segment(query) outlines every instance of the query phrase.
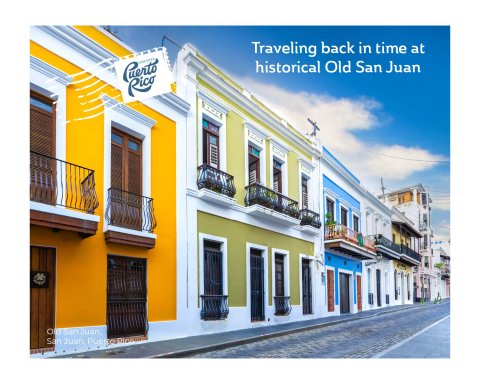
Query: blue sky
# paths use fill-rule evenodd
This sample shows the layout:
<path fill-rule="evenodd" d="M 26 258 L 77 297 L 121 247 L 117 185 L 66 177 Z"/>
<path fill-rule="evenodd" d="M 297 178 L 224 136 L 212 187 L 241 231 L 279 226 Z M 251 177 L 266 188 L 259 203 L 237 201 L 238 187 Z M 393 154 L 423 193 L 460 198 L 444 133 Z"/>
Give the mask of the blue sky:
<path fill-rule="evenodd" d="M 308 129 L 307 116 L 320 123 L 322 142 L 373 192 L 379 192 L 380 176 L 391 190 L 420 182 L 430 187 L 436 204 L 432 214 L 435 232 L 438 236 L 449 237 L 450 143 L 450 27 L 413 27 L 327 27 L 305 26 L 294 27 L 272 26 L 265 27 L 175 26 L 117 26 L 118 36 L 135 50 L 147 50 L 161 45 L 163 36 L 167 35 L 182 45 L 188 42 L 194 45 L 202 54 L 299 129 Z M 262 74 L 255 72 L 255 60 L 287 63 L 324 61 L 329 60 L 355 61 L 360 59 L 371 64 L 381 64 L 385 68 L 391 59 L 398 64 L 420 64 L 422 73 L 366 73 Z M 306 55 L 271 55 L 254 53 L 253 40 L 270 45 L 288 44 L 292 41 L 305 45 L 325 43 L 329 45 L 351 43 L 358 47 L 359 42 L 373 46 L 378 43 L 410 46 L 424 44 L 425 54 L 355 55 L 322 55 L 317 50 L 317 57 L 311 59 Z M 166 40 L 166 44 L 172 63 L 179 48 Z M 394 159 L 394 157 L 408 158 L 413 160 Z"/>

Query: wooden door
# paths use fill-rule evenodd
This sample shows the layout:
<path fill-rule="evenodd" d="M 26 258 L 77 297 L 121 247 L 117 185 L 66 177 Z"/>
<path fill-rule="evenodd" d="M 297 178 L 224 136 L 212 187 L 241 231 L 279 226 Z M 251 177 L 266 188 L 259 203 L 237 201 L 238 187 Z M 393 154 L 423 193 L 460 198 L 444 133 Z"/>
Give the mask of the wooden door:
<path fill-rule="evenodd" d="M 302 288 L 303 310 L 303 314 L 313 314 L 313 304 L 312 283 L 311 274 L 310 261 L 306 259 L 302 259 Z"/>
<path fill-rule="evenodd" d="M 349 275 L 342 273 L 339 274 L 340 280 L 339 278 L 340 286 L 340 312 L 343 313 L 348 313 L 350 312 L 349 293 Z"/>
<path fill-rule="evenodd" d="M 55 323 L 55 282 L 56 260 L 56 249 L 32 246 L 30 248 L 30 349 L 35 350 L 48 348 L 53 350 L 55 337 L 54 333 Z"/>
<path fill-rule="evenodd" d="M 262 255 L 262 251 L 253 249 L 250 252 L 250 280 L 251 302 L 251 321 L 264 321 L 265 319 L 264 287 L 264 261 Z"/>
<path fill-rule="evenodd" d="M 358 311 L 362 311 L 362 283 L 361 276 L 359 275 L 357 275 L 357 307 Z"/>
<path fill-rule="evenodd" d="M 53 101 L 41 95 L 31 92 L 30 99 L 30 169 L 31 173 L 30 190 L 30 200 L 51 205 L 55 205 L 56 164 L 55 159 L 55 110 Z"/>
<path fill-rule="evenodd" d="M 327 270 L 327 281 L 328 301 L 328 312 L 333 312 L 334 310 L 334 271 L 332 270 Z"/>

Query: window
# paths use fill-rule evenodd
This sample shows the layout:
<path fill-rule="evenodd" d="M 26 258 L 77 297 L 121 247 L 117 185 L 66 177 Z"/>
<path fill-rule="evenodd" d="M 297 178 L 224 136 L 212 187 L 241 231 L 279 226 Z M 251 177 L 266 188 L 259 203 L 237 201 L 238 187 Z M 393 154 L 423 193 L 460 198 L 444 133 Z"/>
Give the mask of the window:
<path fill-rule="evenodd" d="M 426 226 L 427 226 L 428 218 L 426 213 L 423 213 L 423 225 Z"/>
<path fill-rule="evenodd" d="M 428 236 L 426 233 L 423 238 L 423 247 L 425 250 L 428 246 Z"/>
<path fill-rule="evenodd" d="M 111 187 L 109 191 L 110 209 L 110 224 L 116 226 L 137 230 L 141 230 L 143 217 L 142 210 L 143 201 L 142 194 L 142 148 L 140 140 L 118 130 L 112 128 L 111 137 Z"/>
<path fill-rule="evenodd" d="M 56 201 L 56 183 L 57 165 L 54 159 L 56 143 L 55 140 L 55 108 L 52 100 L 35 93 L 31 91 L 30 98 L 30 150 L 35 153 L 30 154 L 30 177 L 31 188 L 30 199 L 37 202 L 54 205 Z"/>
<path fill-rule="evenodd" d="M 202 120 L 203 134 L 203 163 L 208 165 L 214 168 L 218 169 L 220 168 L 219 127 L 205 119 Z"/>
<path fill-rule="evenodd" d="M 55 157 L 55 122 L 54 115 L 55 111 L 53 102 L 54 101 L 31 91 L 30 96 L 30 150 L 51 157 Z"/>
<path fill-rule="evenodd" d="M 302 176 L 302 209 L 308 209 L 308 178 Z"/>
<path fill-rule="evenodd" d="M 353 228 L 355 232 L 359 232 L 359 218 L 357 216 L 353 215 Z"/>
<path fill-rule="evenodd" d="M 223 272 L 222 255 L 220 243 L 204 240 L 204 295 L 223 295 Z"/>
<path fill-rule="evenodd" d="M 349 225 L 348 224 L 348 212 L 346 208 L 341 207 L 341 224 L 345 226 Z"/>
<path fill-rule="evenodd" d="M 249 154 L 249 185 L 255 184 L 256 183 L 260 183 L 260 153 L 261 151 L 255 147 L 251 145 L 250 144 L 248 148 Z"/>
<path fill-rule="evenodd" d="M 392 239 L 393 243 L 396 243 L 396 237 L 394 233 L 392 235 Z"/>
<path fill-rule="evenodd" d="M 111 187 L 129 192 L 138 195 L 142 195 L 142 163 L 141 142 L 140 140 L 120 131 L 112 129 L 111 138 Z"/>
<path fill-rule="evenodd" d="M 285 282 L 284 271 L 285 267 L 284 262 L 284 255 L 279 254 L 275 254 L 275 296 L 279 296 L 281 297 L 285 296 Z"/>
<path fill-rule="evenodd" d="M 403 204 L 405 201 L 405 197 L 404 193 L 400 193 L 402 194 L 398 194 L 398 202 L 399 204 Z"/>
<path fill-rule="evenodd" d="M 279 193 L 282 193 L 282 163 L 274 159 L 273 160 L 273 190 Z"/>
<path fill-rule="evenodd" d="M 427 195 L 426 193 L 422 193 L 421 197 L 422 201 L 422 205 L 427 205 Z"/>
<path fill-rule="evenodd" d="M 201 296 L 201 309 L 200 316 L 202 320 L 223 320 L 227 318 L 229 312 L 227 296 L 224 291 L 224 262 L 222 248 L 224 243 L 205 239 L 203 242 L 203 293 Z"/>
<path fill-rule="evenodd" d="M 331 217 L 332 222 L 333 221 L 335 220 L 334 207 L 334 202 L 331 200 L 327 198 L 326 201 L 327 209 L 327 213 L 329 213 Z"/>

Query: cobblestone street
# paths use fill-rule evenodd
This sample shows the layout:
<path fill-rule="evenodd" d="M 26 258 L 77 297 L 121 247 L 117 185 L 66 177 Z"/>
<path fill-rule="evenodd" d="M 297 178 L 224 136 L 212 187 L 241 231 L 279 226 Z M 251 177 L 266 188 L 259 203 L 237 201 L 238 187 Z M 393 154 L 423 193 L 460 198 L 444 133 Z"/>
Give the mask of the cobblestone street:
<path fill-rule="evenodd" d="M 445 302 L 438 305 L 417 306 L 408 310 L 381 315 L 348 323 L 340 324 L 329 327 L 297 333 L 226 349 L 190 356 L 190 358 L 370 358 L 392 346 L 408 338 L 432 324 L 444 318 L 450 314 L 450 302 Z"/>

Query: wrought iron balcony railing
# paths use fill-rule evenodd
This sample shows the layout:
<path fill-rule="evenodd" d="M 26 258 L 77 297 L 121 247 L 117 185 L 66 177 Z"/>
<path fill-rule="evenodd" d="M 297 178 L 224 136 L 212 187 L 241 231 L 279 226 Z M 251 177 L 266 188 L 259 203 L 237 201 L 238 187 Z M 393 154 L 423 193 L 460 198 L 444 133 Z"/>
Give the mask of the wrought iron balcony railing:
<path fill-rule="evenodd" d="M 99 204 L 95 188 L 94 171 L 90 169 L 48 156 L 32 151 L 30 153 L 30 200 L 55 206 L 61 206 L 89 213 L 93 213 Z"/>
<path fill-rule="evenodd" d="M 325 240 L 329 240 L 340 239 L 345 240 L 356 245 L 363 247 L 373 252 L 376 252 L 376 250 L 372 239 L 364 236 L 349 228 L 344 225 L 338 224 L 330 224 L 325 226 Z"/>
<path fill-rule="evenodd" d="M 302 209 L 300 212 L 300 218 L 301 222 L 300 225 L 309 225 L 315 228 L 320 229 L 321 227 L 320 215 L 317 213 L 307 209 Z"/>
<path fill-rule="evenodd" d="M 289 314 L 290 313 L 292 308 L 290 304 L 290 296 L 274 296 L 275 310 L 274 316 L 285 316 Z"/>
<path fill-rule="evenodd" d="M 197 168 L 197 185 L 200 190 L 204 188 L 230 197 L 234 197 L 236 190 L 234 183 L 234 177 L 222 171 L 212 167 L 206 164 L 203 164 Z"/>
<path fill-rule="evenodd" d="M 111 225 L 140 231 L 153 232 L 153 230 L 156 226 L 156 219 L 154 214 L 153 199 L 151 198 L 135 194 L 116 188 L 110 188 L 108 191 L 108 196 L 107 207 L 105 213 L 105 218 L 108 224 Z"/>
<path fill-rule="evenodd" d="M 245 202 L 246 206 L 249 206 L 257 204 L 262 206 L 287 215 L 294 218 L 298 219 L 300 214 L 299 209 L 298 202 L 257 183 L 255 183 L 246 187 L 246 191 Z"/>
<path fill-rule="evenodd" d="M 200 315 L 202 320 L 223 320 L 227 318 L 229 312 L 228 303 L 228 295 L 201 295 L 201 310 Z"/>
<path fill-rule="evenodd" d="M 401 252 L 401 246 L 398 244 L 396 244 L 391 240 L 387 238 L 381 234 L 377 234 L 372 236 L 373 240 L 375 246 L 379 245 L 389 249 L 394 252 L 398 253 L 399 255 Z"/>
<path fill-rule="evenodd" d="M 406 255 L 415 260 L 419 262 L 421 261 L 421 255 L 407 246 L 403 244 L 401 246 L 401 253 Z"/>

